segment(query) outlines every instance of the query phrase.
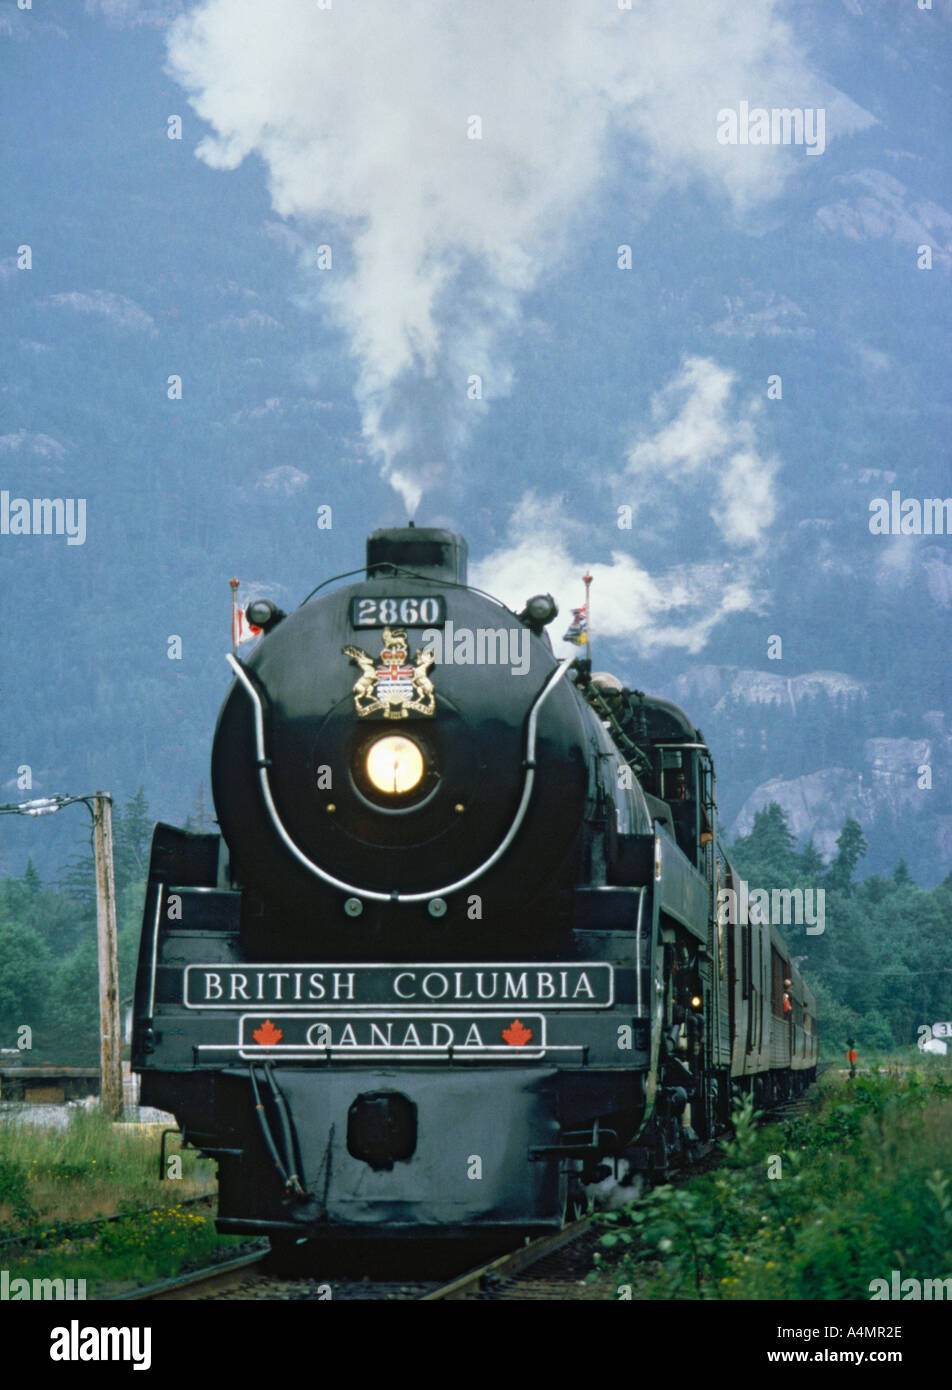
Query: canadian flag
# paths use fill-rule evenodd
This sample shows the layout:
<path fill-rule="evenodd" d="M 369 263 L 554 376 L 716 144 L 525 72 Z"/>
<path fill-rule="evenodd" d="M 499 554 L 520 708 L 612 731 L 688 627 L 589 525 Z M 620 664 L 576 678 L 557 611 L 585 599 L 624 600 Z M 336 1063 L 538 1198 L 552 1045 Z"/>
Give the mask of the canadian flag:
<path fill-rule="evenodd" d="M 233 645 L 237 647 L 243 643 L 250 641 L 260 636 L 262 629 L 251 624 L 248 620 L 245 612 L 236 606 L 233 615 L 233 632 L 232 637 Z"/>
<path fill-rule="evenodd" d="M 261 635 L 262 629 L 250 623 L 243 609 L 239 606 L 237 596 L 239 581 L 233 578 L 230 582 L 232 593 L 232 645 L 236 649 L 243 643 L 253 640 Z"/>

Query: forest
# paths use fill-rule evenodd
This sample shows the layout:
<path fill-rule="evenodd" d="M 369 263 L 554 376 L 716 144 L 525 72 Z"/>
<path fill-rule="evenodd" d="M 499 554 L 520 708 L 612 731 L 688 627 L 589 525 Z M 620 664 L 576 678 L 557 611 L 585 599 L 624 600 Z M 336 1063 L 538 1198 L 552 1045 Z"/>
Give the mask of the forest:
<path fill-rule="evenodd" d="M 99 1020 L 95 869 L 91 839 L 88 851 L 71 859 L 56 883 L 44 883 L 30 859 L 22 877 L 7 876 L 0 880 L 0 1049 L 17 1048 L 23 1024 L 31 1028 L 33 1048 L 22 1056 L 24 1064 L 97 1065 Z M 123 1027 L 132 999 L 153 820 L 143 788 L 122 807 L 113 806 L 114 865 L 117 915 L 121 1016 Z M 200 788 L 185 826 L 192 830 L 214 830 L 204 788 Z"/>
<path fill-rule="evenodd" d="M 901 857 L 890 875 L 860 876 L 866 845 L 861 825 L 851 818 L 844 823 L 835 855 L 828 864 L 811 843 L 799 849 L 780 806 L 774 803 L 757 813 L 750 833 L 727 847 L 732 862 L 751 889 L 823 889 L 826 898 L 823 934 L 808 934 L 802 925 L 781 928 L 818 1002 L 822 1057 L 835 1060 L 851 1036 L 864 1057 L 915 1047 L 923 1026 L 952 1019 L 952 873 L 930 891 L 917 887 Z M 32 1030 L 32 1049 L 23 1062 L 89 1065 L 98 1061 L 98 989 L 94 871 L 91 851 L 72 860 L 56 883 L 44 883 L 30 860 L 21 876 L 0 879 L 0 1048 L 16 1049 L 23 1024 Z M 153 817 L 142 789 L 113 815 L 121 999 L 124 1019 L 132 994 Z M 186 824 L 197 831 L 214 828 L 202 789 Z"/>
<path fill-rule="evenodd" d="M 901 856 L 890 874 L 859 877 L 866 844 L 861 825 L 853 818 L 845 820 L 832 861 L 827 864 L 810 841 L 799 850 L 780 805 L 772 803 L 756 814 L 750 835 L 736 839 L 729 849 L 732 864 L 753 888 L 823 889 L 825 896 L 825 928 L 822 934 L 809 935 L 803 926 L 780 927 L 803 975 L 817 996 L 822 1058 L 839 1057 L 851 1036 L 861 1056 L 910 1048 L 924 1037 L 919 1028 L 952 1018 L 952 872 L 933 889 L 923 890 L 913 880 Z"/>

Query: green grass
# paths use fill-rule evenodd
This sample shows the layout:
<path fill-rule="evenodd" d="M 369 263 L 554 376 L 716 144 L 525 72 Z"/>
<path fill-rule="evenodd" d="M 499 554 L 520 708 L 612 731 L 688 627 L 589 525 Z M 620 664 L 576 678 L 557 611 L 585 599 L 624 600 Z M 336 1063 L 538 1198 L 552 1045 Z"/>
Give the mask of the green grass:
<path fill-rule="evenodd" d="M 162 1206 L 112 1223 L 83 1238 L 66 1236 L 54 1229 L 49 1232 L 42 1249 L 0 1255 L 0 1266 L 9 1271 L 9 1277 L 85 1279 L 87 1299 L 104 1297 L 163 1279 L 235 1252 L 235 1247 L 242 1244 L 241 1238 L 221 1236 L 215 1232 L 213 1213 L 203 1209 Z"/>
<path fill-rule="evenodd" d="M 107 1286 L 126 1286 L 172 1275 L 185 1265 L 208 1257 L 215 1249 L 236 1244 L 234 1238 L 219 1237 L 214 1228 L 214 1204 L 184 1206 L 186 1198 L 216 1192 L 215 1164 L 191 1151 L 181 1152 L 182 1177 L 161 1182 L 158 1176 L 159 1128 L 111 1125 L 98 1111 L 76 1110 L 65 1129 L 53 1130 L 7 1121 L 0 1126 L 0 1239 L 29 1235 L 32 1244 L 0 1247 L 0 1265 L 14 1277 L 86 1278 L 89 1298 Z M 125 1213 L 122 1220 L 93 1226 L 96 1217 Z M 178 1153 L 173 1139 L 168 1153 Z"/>
<path fill-rule="evenodd" d="M 182 1177 L 162 1183 L 158 1176 L 159 1131 L 155 1126 L 115 1127 L 96 1110 L 75 1110 L 64 1129 L 51 1129 L 6 1120 L 0 1127 L 0 1238 L 40 1225 L 78 1221 L 123 1210 L 123 1204 L 139 1208 L 216 1190 L 214 1165 L 191 1152 L 182 1153 Z M 168 1151 L 175 1152 L 174 1139 Z"/>
<path fill-rule="evenodd" d="M 714 1171 L 682 1184 L 659 1187 L 631 1207 L 597 1218 L 604 1230 L 596 1260 L 599 1274 L 610 1272 L 617 1286 L 628 1285 L 634 1299 L 870 1299 L 870 1282 L 900 1269 L 903 1278 L 944 1278 L 952 1274 L 952 1076 L 948 1068 L 929 1066 L 864 1075 L 851 1082 L 831 1071 L 813 1088 L 809 1110 L 779 1124 L 758 1127 L 749 1103 L 736 1111 L 734 1137 L 724 1143 L 724 1162 Z"/>
<path fill-rule="evenodd" d="M 916 1045 L 886 1049 L 865 1048 L 860 1041 L 856 1045 L 858 1069 L 906 1068 L 911 1067 L 939 1071 L 943 1069 L 952 1076 L 952 1053 L 944 1056 L 921 1052 Z M 841 1048 L 821 1037 L 819 1062 L 821 1067 L 848 1068 L 845 1046 Z"/>

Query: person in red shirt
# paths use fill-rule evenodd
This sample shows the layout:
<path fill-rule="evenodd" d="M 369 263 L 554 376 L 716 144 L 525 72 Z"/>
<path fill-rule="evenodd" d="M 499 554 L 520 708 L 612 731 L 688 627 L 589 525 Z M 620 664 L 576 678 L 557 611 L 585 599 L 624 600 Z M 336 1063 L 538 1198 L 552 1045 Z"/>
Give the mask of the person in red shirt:
<path fill-rule="evenodd" d="M 847 1040 L 847 1059 L 849 1066 L 849 1079 L 854 1079 L 856 1074 L 857 1053 L 855 1048 L 854 1040 L 851 1038 Z"/>

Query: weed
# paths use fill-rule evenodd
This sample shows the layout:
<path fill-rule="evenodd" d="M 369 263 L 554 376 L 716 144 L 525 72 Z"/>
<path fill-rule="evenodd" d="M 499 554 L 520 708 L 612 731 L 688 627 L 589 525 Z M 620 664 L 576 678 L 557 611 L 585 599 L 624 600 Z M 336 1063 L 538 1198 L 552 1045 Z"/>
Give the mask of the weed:
<path fill-rule="evenodd" d="M 604 1232 L 594 1261 L 600 1270 L 611 1264 L 612 1279 L 632 1285 L 641 1299 L 867 1299 L 871 1280 L 896 1267 L 923 1279 L 952 1271 L 952 1078 L 928 1069 L 901 1074 L 827 1080 L 816 1090 L 814 1107 L 790 1120 L 758 1129 L 749 1099 L 735 1106 L 733 1136 L 722 1142 L 723 1162 L 717 1169 L 683 1184 L 659 1186 L 635 1205 L 597 1218 Z M 768 1154 L 781 1156 L 782 1177 L 768 1179 Z"/>

